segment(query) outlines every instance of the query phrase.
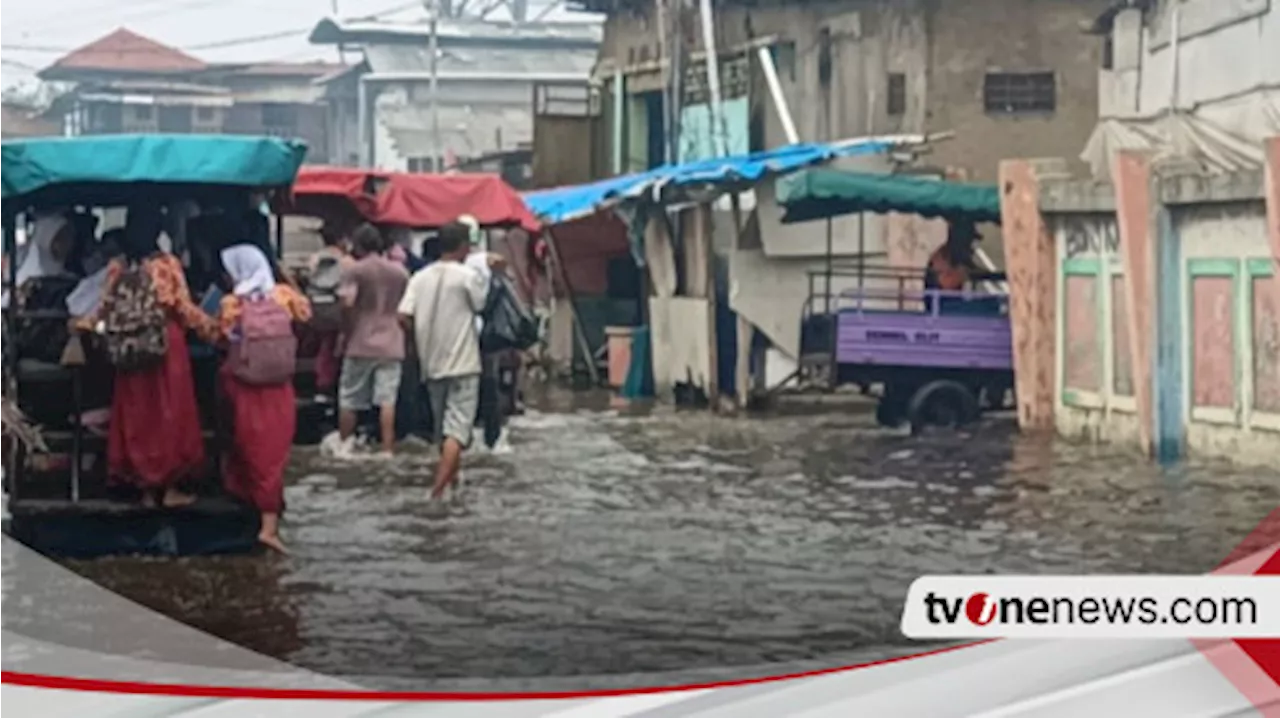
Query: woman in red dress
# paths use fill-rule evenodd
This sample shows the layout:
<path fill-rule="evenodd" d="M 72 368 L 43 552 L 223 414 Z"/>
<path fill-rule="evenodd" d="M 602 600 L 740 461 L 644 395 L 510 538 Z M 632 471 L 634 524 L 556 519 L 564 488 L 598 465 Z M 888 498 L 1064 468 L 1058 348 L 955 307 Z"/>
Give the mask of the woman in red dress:
<path fill-rule="evenodd" d="M 196 497 L 179 489 L 182 483 L 191 479 L 205 466 L 205 453 L 186 338 L 188 329 L 210 342 L 217 337 L 217 323 L 194 304 L 189 293 L 182 266 L 177 257 L 158 248 L 162 219 L 158 206 L 130 206 L 121 248 L 125 257 L 110 261 L 103 291 L 104 301 L 94 314 L 78 321 L 79 328 L 91 329 L 109 309 L 115 285 L 128 263 L 139 263 L 149 275 L 158 301 L 167 315 L 167 349 L 163 362 L 152 368 L 117 372 L 114 380 L 107 455 L 110 481 L 140 489 L 144 505 L 173 507 L 191 503 Z"/>
<path fill-rule="evenodd" d="M 256 508 L 261 513 L 260 543 L 282 553 L 287 552 L 279 536 L 279 519 L 284 507 L 283 476 L 291 451 L 296 422 L 295 394 L 292 382 L 270 385 L 253 385 L 240 381 L 231 370 L 230 363 L 224 363 L 219 375 L 219 382 L 230 425 L 230 440 L 223 462 L 225 487 L 230 494 Z M 271 263 L 261 249 L 249 244 L 239 244 L 223 250 L 220 258 L 234 288 L 221 300 L 219 323 L 222 336 L 228 342 L 234 341 L 245 297 L 264 296 L 285 309 L 295 322 L 307 322 L 311 315 L 310 305 L 305 297 L 291 286 L 275 282 Z"/>

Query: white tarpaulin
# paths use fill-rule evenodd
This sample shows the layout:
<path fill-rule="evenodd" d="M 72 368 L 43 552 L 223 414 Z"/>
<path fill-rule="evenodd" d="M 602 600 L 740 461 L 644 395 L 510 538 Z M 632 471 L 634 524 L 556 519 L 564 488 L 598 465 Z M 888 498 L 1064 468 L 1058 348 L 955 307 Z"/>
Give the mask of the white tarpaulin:
<path fill-rule="evenodd" d="M 1206 172 L 1219 173 L 1259 169 L 1264 165 L 1263 140 L 1280 134 L 1280 90 L 1262 90 L 1230 101 L 1202 106 L 1188 112 L 1167 113 L 1155 118 L 1105 119 L 1099 123 L 1081 156 L 1091 168 L 1095 178 L 1109 179 L 1112 160 L 1118 151 L 1129 149 L 1154 151 L 1156 160 L 1176 158 L 1198 162 Z"/>

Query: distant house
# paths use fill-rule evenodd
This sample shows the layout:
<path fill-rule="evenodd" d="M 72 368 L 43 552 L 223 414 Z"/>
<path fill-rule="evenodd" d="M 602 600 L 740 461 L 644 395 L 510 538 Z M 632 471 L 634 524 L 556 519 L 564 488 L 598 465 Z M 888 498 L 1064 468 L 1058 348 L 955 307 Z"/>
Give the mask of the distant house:
<path fill-rule="evenodd" d="M 42 80 L 72 83 L 75 89 L 57 99 L 50 114 L 61 119 L 64 135 L 146 132 L 262 134 L 300 138 L 308 142 L 311 161 L 327 162 L 328 141 L 325 108 L 318 102 L 320 91 L 314 80 L 338 69 L 333 65 L 310 63 L 211 64 L 126 29 L 120 29 L 66 55 L 37 74 Z"/>
<path fill-rule="evenodd" d="M 476 159 L 531 147 L 533 131 L 533 101 L 535 86 L 551 84 L 586 86 L 597 55 L 601 30 L 597 24 L 553 22 L 495 22 L 475 19 L 455 18 L 440 21 L 437 32 L 439 51 L 437 69 L 440 147 L 436 147 L 430 81 L 429 30 L 427 24 L 393 24 L 369 21 L 342 22 L 324 19 L 311 33 L 311 42 L 360 49 L 365 59 L 358 65 L 320 80 L 330 112 L 331 156 L 343 164 L 372 166 L 390 170 L 426 171 L 431 168 L 433 154 L 464 166 Z"/>
<path fill-rule="evenodd" d="M 321 97 L 323 89 L 316 81 L 345 68 L 340 65 L 319 62 L 301 63 L 282 63 L 278 62 L 212 66 L 200 74 L 203 82 L 225 88 L 230 93 L 232 104 L 226 115 L 223 131 L 240 134 L 254 134 L 298 138 L 308 142 L 308 162 L 325 163 L 330 161 L 329 146 L 328 109 Z"/>

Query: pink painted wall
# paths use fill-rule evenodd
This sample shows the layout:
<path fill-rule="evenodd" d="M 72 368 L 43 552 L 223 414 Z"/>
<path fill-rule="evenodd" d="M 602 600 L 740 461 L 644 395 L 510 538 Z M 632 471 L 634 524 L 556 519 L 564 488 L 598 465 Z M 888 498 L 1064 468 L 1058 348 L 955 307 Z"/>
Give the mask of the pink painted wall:
<path fill-rule="evenodd" d="M 1039 209 L 1039 183 L 1033 163 L 1027 160 L 1008 160 L 1000 163 L 999 178 L 1002 217 L 1003 247 L 1010 288 L 1010 305 L 1019 425 L 1023 430 L 1051 430 L 1054 426 L 1056 346 L 1056 294 L 1057 280 L 1056 253 L 1053 238 L 1047 229 Z"/>
<path fill-rule="evenodd" d="M 1152 218 L 1154 205 L 1150 160 L 1139 152 L 1125 151 L 1116 155 L 1113 170 L 1122 261 L 1126 278 L 1125 306 L 1128 318 L 1130 354 L 1138 416 L 1139 436 L 1143 451 L 1149 454 L 1153 451 L 1153 409 L 1152 382 L 1155 354 L 1155 239 Z"/>
<path fill-rule="evenodd" d="M 1064 378 L 1065 388 L 1097 392 L 1102 389 L 1102 367 L 1098 320 L 1098 282 L 1095 277 L 1072 275 L 1065 278 L 1064 295 Z"/>
<path fill-rule="evenodd" d="M 1233 300 L 1233 280 L 1229 277 L 1194 277 L 1191 285 L 1192 381 L 1192 407 L 1233 408 L 1237 394 L 1235 364 L 1236 356 L 1232 327 L 1234 323 Z"/>
<path fill-rule="evenodd" d="M 903 267 L 917 271 L 926 264 L 932 252 L 945 242 L 947 229 L 946 222 L 942 220 L 925 218 L 918 215 L 894 213 L 889 213 L 886 218 L 885 227 L 888 264 L 893 267 Z"/>
<path fill-rule="evenodd" d="M 1253 410 L 1280 414 L 1280 283 L 1272 279 L 1258 278 L 1252 280 L 1253 306 L 1252 310 L 1253 322 L 1251 337 L 1253 352 Z"/>
<path fill-rule="evenodd" d="M 1135 389 L 1133 378 L 1132 350 L 1128 334 L 1128 321 L 1127 292 L 1124 276 L 1111 276 L 1111 318 L 1113 361 L 1113 382 L 1112 391 L 1118 396 L 1133 397 Z"/>
<path fill-rule="evenodd" d="M 1269 283 L 1264 280 L 1254 282 L 1254 321 L 1253 334 L 1255 363 L 1254 388 L 1254 408 L 1265 411 L 1280 411 L 1280 347 L 1280 137 L 1271 137 L 1265 144 L 1266 163 L 1265 186 L 1268 234 L 1272 257 L 1273 279 Z"/>

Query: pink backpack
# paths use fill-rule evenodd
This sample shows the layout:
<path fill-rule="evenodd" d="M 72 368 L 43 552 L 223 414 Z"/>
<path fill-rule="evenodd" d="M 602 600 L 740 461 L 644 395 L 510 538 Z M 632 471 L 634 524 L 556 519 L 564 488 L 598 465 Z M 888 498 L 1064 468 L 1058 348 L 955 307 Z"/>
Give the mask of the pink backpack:
<path fill-rule="evenodd" d="M 232 374 L 245 383 L 255 385 L 273 385 L 286 383 L 292 380 L 296 367 L 297 340 L 293 332 L 292 319 L 288 312 L 272 299 L 261 296 L 242 298 L 242 311 L 239 323 L 239 340 L 232 343 L 229 355 Z"/>

